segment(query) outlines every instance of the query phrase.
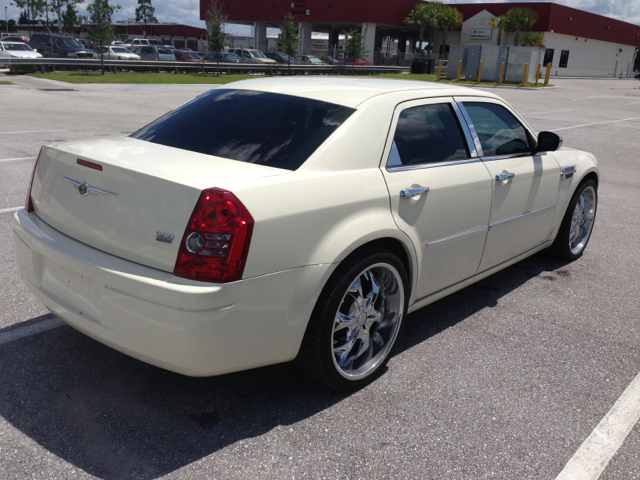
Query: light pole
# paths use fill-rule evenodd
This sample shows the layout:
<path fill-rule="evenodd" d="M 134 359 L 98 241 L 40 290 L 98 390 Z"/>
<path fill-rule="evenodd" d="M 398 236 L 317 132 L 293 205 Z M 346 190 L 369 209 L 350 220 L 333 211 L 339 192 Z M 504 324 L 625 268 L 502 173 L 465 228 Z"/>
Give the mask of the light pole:
<path fill-rule="evenodd" d="M 7 11 L 8 7 L 6 5 L 5 8 L 5 23 L 7 34 L 8 36 L 9 32 L 8 20 Z"/>

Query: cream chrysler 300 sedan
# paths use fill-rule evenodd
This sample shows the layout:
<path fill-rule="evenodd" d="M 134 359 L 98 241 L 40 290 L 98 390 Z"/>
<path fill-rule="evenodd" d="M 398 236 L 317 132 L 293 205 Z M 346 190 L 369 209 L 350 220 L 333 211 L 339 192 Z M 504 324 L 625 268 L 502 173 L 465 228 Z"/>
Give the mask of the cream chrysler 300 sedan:
<path fill-rule="evenodd" d="M 581 257 L 591 234 L 597 207 L 598 164 L 591 154 L 562 147 L 559 135 L 548 132 L 535 133 L 508 104 L 492 93 L 446 85 L 404 81 L 321 78 L 270 78 L 237 82 L 215 88 L 172 111 L 128 137 L 64 142 L 41 148 L 24 209 L 14 216 L 15 249 L 22 277 L 35 296 L 65 322 L 89 336 L 137 359 L 186 375 L 208 376 L 292 360 L 312 377 L 337 389 L 358 388 L 373 380 L 390 358 L 407 314 L 548 247 L 568 261 Z"/>

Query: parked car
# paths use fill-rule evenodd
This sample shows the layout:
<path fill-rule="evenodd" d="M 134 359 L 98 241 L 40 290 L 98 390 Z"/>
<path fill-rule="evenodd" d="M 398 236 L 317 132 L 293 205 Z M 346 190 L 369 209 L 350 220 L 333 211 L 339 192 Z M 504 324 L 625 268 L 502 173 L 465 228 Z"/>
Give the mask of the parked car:
<path fill-rule="evenodd" d="M 308 55 L 301 55 L 295 57 L 296 61 L 301 64 L 310 65 L 324 65 L 324 62 L 317 57 L 316 56 Z"/>
<path fill-rule="evenodd" d="M 161 42 L 156 39 L 147 39 L 133 38 L 129 38 L 124 42 L 124 46 L 132 51 L 141 46 L 160 46 Z"/>
<path fill-rule="evenodd" d="M 325 63 L 331 65 L 342 65 L 345 63 L 344 62 L 336 57 L 332 56 L 323 56 L 319 58 Z"/>
<path fill-rule="evenodd" d="M 177 61 L 186 62 L 202 62 L 202 58 L 196 53 L 190 50 L 186 51 L 181 49 L 179 50 L 175 50 L 172 52 L 175 56 Z"/>
<path fill-rule="evenodd" d="M 142 58 L 140 56 L 132 52 L 126 48 L 121 46 L 111 46 L 99 47 L 95 49 L 95 57 L 98 58 L 103 54 L 105 59 L 118 60 L 139 60 Z"/>
<path fill-rule="evenodd" d="M 589 241 L 596 217 L 599 170 L 595 157 L 587 152 L 562 148 L 562 138 L 551 132 L 536 133 L 513 108 L 495 94 L 466 87 L 387 79 L 341 79 L 333 78 L 270 78 L 241 81 L 210 90 L 128 136 L 72 141 L 43 146 L 35 164 L 24 208 L 13 216 L 14 247 L 18 270 L 30 291 L 56 316 L 100 342 L 145 362 L 186 375 L 209 376 L 292 360 L 310 376 L 334 388 L 344 390 L 362 387 L 383 373 L 409 313 L 545 249 L 568 262 L 581 257 Z"/>
<path fill-rule="evenodd" d="M 32 48 L 40 53 L 45 57 L 80 58 L 93 58 L 93 50 L 85 47 L 74 37 L 67 35 L 62 35 L 40 32 L 36 32 L 30 38 L 29 44 Z"/>
<path fill-rule="evenodd" d="M 171 61 L 177 61 L 176 57 L 172 51 L 166 48 L 161 46 L 150 45 L 148 46 L 142 46 L 135 49 L 134 53 L 139 56 L 141 60 L 148 60 Z"/>
<path fill-rule="evenodd" d="M 292 57 L 285 53 L 275 52 L 266 52 L 265 55 L 280 64 L 298 64 L 299 62 Z"/>
<path fill-rule="evenodd" d="M 267 57 L 262 51 L 254 49 L 244 49 L 236 48 L 229 51 L 239 56 L 244 60 L 249 63 L 276 63 L 276 61 L 272 59 Z"/>
<path fill-rule="evenodd" d="M 28 39 L 24 37 L 16 35 L 6 35 L 1 37 L 0 39 L 1 41 L 10 42 L 15 42 L 28 43 Z"/>
<path fill-rule="evenodd" d="M 0 64 L 2 64 L 3 59 L 10 58 L 39 58 L 43 56 L 34 50 L 27 44 L 20 42 L 12 42 L 6 41 L 5 42 L 3 38 L 0 42 Z"/>
<path fill-rule="evenodd" d="M 206 56 L 205 60 L 212 62 L 227 63 L 247 63 L 237 55 L 233 53 L 229 52 L 212 52 Z"/>
<path fill-rule="evenodd" d="M 357 59 L 345 58 L 344 63 L 346 65 L 352 65 L 373 66 L 373 63 L 365 60 L 363 59 Z"/>
<path fill-rule="evenodd" d="M 82 46 L 88 49 L 94 50 L 94 44 L 91 40 L 83 39 L 75 39 L 79 41 Z"/>
<path fill-rule="evenodd" d="M 122 41 L 118 40 L 115 40 L 111 42 L 111 45 L 116 46 L 123 46 L 126 44 Z"/>

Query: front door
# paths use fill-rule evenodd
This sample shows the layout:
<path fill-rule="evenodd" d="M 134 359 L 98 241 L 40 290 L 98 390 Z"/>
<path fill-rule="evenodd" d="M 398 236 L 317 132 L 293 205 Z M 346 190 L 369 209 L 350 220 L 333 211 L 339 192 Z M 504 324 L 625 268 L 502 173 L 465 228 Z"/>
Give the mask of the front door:
<path fill-rule="evenodd" d="M 473 126 L 482 150 L 482 160 L 492 177 L 493 191 L 490 225 L 483 256 L 479 271 L 483 271 L 519 255 L 544 243 L 550 235 L 556 207 L 560 180 L 560 168 L 553 156 L 543 152 L 533 155 L 533 137 L 509 109 L 499 101 L 490 99 L 462 100 L 462 109 Z"/>
<path fill-rule="evenodd" d="M 470 277 L 476 273 L 481 259 L 488 228 L 491 208 L 492 180 L 485 166 L 477 156 L 473 146 L 469 147 L 470 135 L 451 97 L 428 100 L 405 102 L 396 108 L 390 132 L 385 162 L 382 169 L 389 191 L 393 216 L 398 227 L 410 237 L 415 247 L 419 264 L 414 299 L 417 300 Z"/>

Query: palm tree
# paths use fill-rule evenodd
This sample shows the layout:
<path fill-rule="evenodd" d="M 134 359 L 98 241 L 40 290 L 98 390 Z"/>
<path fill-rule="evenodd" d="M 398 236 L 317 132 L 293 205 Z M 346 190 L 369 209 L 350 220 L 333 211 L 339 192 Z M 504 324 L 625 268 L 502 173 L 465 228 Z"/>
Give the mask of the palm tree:
<path fill-rule="evenodd" d="M 544 44 L 544 35 L 539 32 L 531 32 L 526 34 L 521 37 L 521 41 L 523 46 L 530 46 L 539 47 L 544 50 L 547 48 Z"/>
<path fill-rule="evenodd" d="M 503 31 L 507 28 L 507 18 L 503 15 L 497 17 L 493 17 L 489 19 L 489 23 L 492 29 L 498 29 L 497 46 L 501 46 L 502 35 Z"/>
<path fill-rule="evenodd" d="M 429 29 L 430 45 L 433 45 L 433 32 L 438 26 L 438 14 L 443 4 L 440 2 L 434 1 L 434 2 L 419 4 L 409 14 L 404 20 L 405 25 L 419 30 L 419 40 L 421 50 L 424 37 L 424 33 L 425 29 Z"/>
<path fill-rule="evenodd" d="M 508 11 L 506 15 L 507 21 L 507 26 L 506 30 L 515 32 L 514 35 L 514 46 L 518 46 L 521 31 L 526 31 L 531 30 L 538 18 L 538 14 L 531 10 L 523 8 L 515 8 Z"/>
<path fill-rule="evenodd" d="M 462 24 L 463 20 L 462 14 L 455 8 L 448 5 L 442 5 L 442 6 L 438 14 L 437 20 L 439 27 L 444 29 L 443 36 L 443 46 L 446 46 L 448 41 L 448 30 L 455 28 Z"/>

